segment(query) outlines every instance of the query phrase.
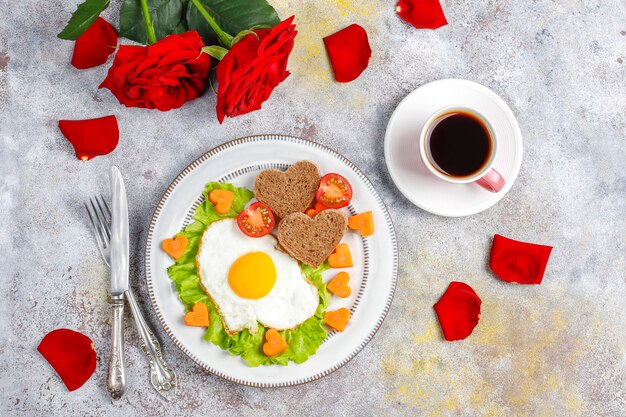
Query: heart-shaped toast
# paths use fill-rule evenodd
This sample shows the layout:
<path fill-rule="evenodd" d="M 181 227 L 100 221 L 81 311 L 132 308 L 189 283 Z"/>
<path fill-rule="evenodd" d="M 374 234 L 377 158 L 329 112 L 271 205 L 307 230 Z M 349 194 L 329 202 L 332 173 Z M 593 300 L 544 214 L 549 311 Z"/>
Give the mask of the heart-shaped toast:
<path fill-rule="evenodd" d="M 321 212 L 312 218 L 301 212 L 287 214 L 278 225 L 278 240 L 281 246 L 292 256 L 303 263 L 316 268 L 324 262 L 340 242 L 347 227 L 347 220 L 344 214 L 336 210 L 329 209 Z"/>
<path fill-rule="evenodd" d="M 260 201 L 268 205 L 277 218 L 281 219 L 290 213 L 295 212 L 304 212 L 311 204 L 319 187 L 320 175 L 318 167 L 314 163 L 307 161 L 300 161 L 290 166 L 286 171 L 273 169 L 262 171 L 256 178 L 254 184 L 254 196 Z"/>

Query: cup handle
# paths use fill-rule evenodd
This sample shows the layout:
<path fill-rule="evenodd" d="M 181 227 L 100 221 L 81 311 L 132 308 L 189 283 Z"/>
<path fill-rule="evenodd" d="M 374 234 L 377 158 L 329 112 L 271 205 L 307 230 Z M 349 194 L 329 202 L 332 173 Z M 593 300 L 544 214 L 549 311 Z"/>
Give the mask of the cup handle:
<path fill-rule="evenodd" d="M 498 192 L 504 187 L 505 181 L 501 174 L 492 167 L 484 176 L 477 180 L 475 182 L 482 187 L 491 192 Z"/>

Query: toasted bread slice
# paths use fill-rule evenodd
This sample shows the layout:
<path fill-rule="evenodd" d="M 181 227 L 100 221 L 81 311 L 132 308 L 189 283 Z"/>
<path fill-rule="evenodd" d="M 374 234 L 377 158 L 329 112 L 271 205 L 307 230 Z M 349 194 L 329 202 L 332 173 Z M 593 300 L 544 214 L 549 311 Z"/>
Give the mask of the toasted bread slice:
<path fill-rule="evenodd" d="M 291 213 L 283 218 L 278 227 L 278 240 L 281 246 L 292 256 L 303 263 L 316 268 L 324 262 L 340 242 L 347 227 L 347 217 L 339 211 L 329 209 L 321 212 L 312 218 L 303 213 Z"/>
<path fill-rule="evenodd" d="M 256 178 L 254 184 L 254 192 L 256 199 L 268 205 L 277 218 L 281 219 L 293 212 L 304 212 L 311 204 L 319 187 L 320 175 L 317 165 L 309 161 L 299 161 L 291 166 L 285 171 L 273 169 L 262 171 Z"/>

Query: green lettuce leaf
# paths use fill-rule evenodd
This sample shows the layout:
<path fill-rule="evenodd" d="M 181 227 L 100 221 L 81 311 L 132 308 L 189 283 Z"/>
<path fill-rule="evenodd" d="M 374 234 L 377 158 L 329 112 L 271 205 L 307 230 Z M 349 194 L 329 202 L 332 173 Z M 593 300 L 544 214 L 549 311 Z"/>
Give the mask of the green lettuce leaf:
<path fill-rule="evenodd" d="M 206 185 L 204 193 L 206 198 L 212 189 L 232 190 L 235 194 L 231 208 L 228 213 L 221 215 L 216 212 L 214 206 L 207 198 L 199 205 L 193 218 L 194 222 L 185 227 L 179 234 L 186 236 L 189 242 L 184 254 L 175 264 L 168 268 L 168 274 L 173 282 L 186 311 L 190 311 L 195 303 L 202 302 L 208 306 L 210 317 L 210 324 L 204 336 L 205 340 L 214 344 L 234 355 L 241 356 L 248 365 L 253 367 L 274 364 L 287 365 L 290 360 L 297 363 L 301 363 L 307 360 L 309 356 L 315 353 L 327 335 L 323 322 L 323 311 L 327 308 L 331 297 L 322 279 L 322 272 L 329 268 L 327 262 L 315 269 L 306 265 L 302 265 L 303 274 L 318 288 L 320 303 L 315 315 L 293 329 L 280 332 L 290 347 L 280 354 L 270 358 L 263 354 L 262 347 L 264 340 L 265 327 L 259 323 L 259 328 L 256 334 L 252 334 L 246 329 L 232 336 L 227 333 L 215 306 L 204 291 L 199 281 L 195 260 L 202 235 L 208 225 L 217 220 L 236 217 L 253 197 L 253 193 L 245 188 L 238 188 L 230 184 L 220 184 L 212 181 Z"/>

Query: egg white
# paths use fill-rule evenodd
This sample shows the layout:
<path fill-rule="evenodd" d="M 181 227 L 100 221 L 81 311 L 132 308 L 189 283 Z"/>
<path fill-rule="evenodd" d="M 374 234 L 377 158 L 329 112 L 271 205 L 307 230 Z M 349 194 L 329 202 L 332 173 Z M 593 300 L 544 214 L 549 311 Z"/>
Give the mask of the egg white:
<path fill-rule="evenodd" d="M 270 235 L 258 238 L 252 238 L 245 235 L 239 230 L 235 219 L 225 219 L 210 224 L 203 235 L 196 261 L 200 281 L 206 292 L 216 305 L 226 329 L 231 334 L 236 333 L 246 328 L 255 334 L 258 329 L 258 321 L 267 327 L 281 330 L 293 328 L 315 314 L 319 301 L 317 288 L 305 278 L 297 261 L 278 249 L 276 239 Z M 231 288 L 228 282 L 228 276 L 231 265 L 241 256 L 251 252 L 262 252 L 271 257 L 276 269 L 276 284 L 266 296 L 259 299 L 248 299 L 238 296 Z"/>

